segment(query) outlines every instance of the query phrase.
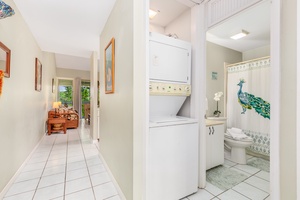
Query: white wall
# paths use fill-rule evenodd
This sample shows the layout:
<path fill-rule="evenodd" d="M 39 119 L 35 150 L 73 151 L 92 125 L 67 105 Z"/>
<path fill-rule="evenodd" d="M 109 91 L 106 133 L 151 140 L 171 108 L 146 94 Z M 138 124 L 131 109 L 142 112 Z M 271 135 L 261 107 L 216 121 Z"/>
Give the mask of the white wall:
<path fill-rule="evenodd" d="M 189 9 L 186 11 L 173 21 L 165 27 L 165 34 L 176 34 L 178 37 L 178 39 L 186 41 L 191 42 L 191 9 Z"/>
<path fill-rule="evenodd" d="M 6 68 L 6 61 L 4 60 L 0 60 L 0 69 L 2 69 L 2 70 Z M 4 51 L 3 53 L 5 53 Z M 2 51 L 2 50 L 1 49 L 1 51 Z"/>
<path fill-rule="evenodd" d="M 296 46 L 297 36 L 297 22 L 296 18 L 297 14 L 296 10 L 298 1 L 282 0 L 281 5 L 282 16 L 281 17 L 281 36 L 280 40 L 281 44 L 281 61 L 280 65 L 281 71 L 281 84 L 280 91 L 281 89 L 280 110 L 280 189 L 281 195 L 280 199 L 296 199 L 297 190 L 296 171 L 296 150 L 297 152 L 296 143 L 296 109 L 298 105 L 296 104 L 297 96 L 297 80 L 296 76 L 297 72 L 297 58 L 296 54 L 297 50 Z"/>
<path fill-rule="evenodd" d="M 15 10 L 16 15 L 0 20 L 0 41 L 4 43 L 11 51 L 11 78 L 4 78 L 3 92 L 0 98 L 0 139 L 0 159 L 2 164 L 0 166 L 0 192 L 9 181 L 34 148 L 45 133 L 45 126 L 47 111 L 54 98 L 54 93 L 51 92 L 51 81 L 55 76 L 55 64 L 54 55 L 42 52 L 36 42 L 32 34 L 29 30 L 20 13 L 15 5 L 13 0 L 4 1 Z M 42 91 L 40 92 L 35 91 L 35 60 L 36 56 L 40 60 L 43 66 Z"/>
<path fill-rule="evenodd" d="M 183 40 L 189 42 L 191 42 L 191 9 L 189 9 L 183 13 L 169 24 L 165 27 L 165 34 L 176 34 L 178 37 L 178 39 Z M 178 113 L 178 115 L 188 117 L 190 117 L 190 98 L 189 96 L 186 100 Z"/>
<path fill-rule="evenodd" d="M 243 61 L 251 60 L 254 59 L 263 57 L 270 56 L 270 45 L 266 45 L 268 46 L 264 46 L 257 48 L 247 51 L 243 52 Z"/>
<path fill-rule="evenodd" d="M 93 52 L 90 58 L 90 112 L 91 119 L 90 128 L 90 133 L 91 139 L 95 141 L 96 140 L 98 139 L 98 132 L 97 134 L 98 128 L 98 108 L 97 104 L 98 100 L 98 83 L 97 85 L 98 77 L 98 67 L 97 52 Z"/>
<path fill-rule="evenodd" d="M 68 78 L 73 78 L 80 77 L 82 79 L 86 80 L 90 80 L 90 72 L 88 71 L 79 70 L 69 69 L 61 68 L 57 68 L 56 71 L 57 77 Z"/>
<path fill-rule="evenodd" d="M 242 53 L 210 42 L 207 42 L 206 50 L 207 52 L 206 56 L 207 55 L 206 59 L 207 63 L 206 78 L 207 82 L 206 89 L 206 96 L 208 100 L 208 107 L 207 116 L 213 116 L 213 114 L 217 107 L 217 103 L 213 100 L 214 96 L 215 93 L 218 92 L 222 91 L 224 94 L 224 63 L 234 63 L 241 62 L 242 60 Z M 219 110 L 221 111 L 221 116 L 224 116 L 224 96 L 222 96 L 220 101 L 218 103 Z M 212 72 L 217 72 L 217 80 L 212 80 Z"/>
<path fill-rule="evenodd" d="M 150 23 L 149 27 L 149 31 L 152 32 L 160 33 L 161 34 L 165 34 L 165 29 L 163 27 L 156 25 Z"/>
<path fill-rule="evenodd" d="M 133 20 L 133 0 L 123 1 L 125 0 L 117 0 L 105 26 L 100 36 L 100 60 L 103 60 L 100 63 L 100 146 L 100 151 L 124 194 L 128 200 L 133 199 Z M 104 62 L 104 50 L 113 36 L 115 39 L 115 92 L 112 94 L 105 94 L 104 85 Z"/>

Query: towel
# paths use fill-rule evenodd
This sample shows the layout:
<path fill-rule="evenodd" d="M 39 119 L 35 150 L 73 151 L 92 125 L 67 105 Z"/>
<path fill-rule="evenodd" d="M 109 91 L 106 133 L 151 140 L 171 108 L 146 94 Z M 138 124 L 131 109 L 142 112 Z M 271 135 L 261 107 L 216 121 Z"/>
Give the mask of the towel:
<path fill-rule="evenodd" d="M 227 131 L 231 136 L 232 138 L 236 140 L 247 139 L 252 139 L 249 137 L 245 134 L 244 134 L 242 130 L 237 128 L 230 128 L 232 129 L 227 129 Z"/>
<path fill-rule="evenodd" d="M 243 134 L 241 133 L 243 132 L 242 129 L 237 128 L 233 127 L 232 127 L 230 130 L 235 133 Z"/>

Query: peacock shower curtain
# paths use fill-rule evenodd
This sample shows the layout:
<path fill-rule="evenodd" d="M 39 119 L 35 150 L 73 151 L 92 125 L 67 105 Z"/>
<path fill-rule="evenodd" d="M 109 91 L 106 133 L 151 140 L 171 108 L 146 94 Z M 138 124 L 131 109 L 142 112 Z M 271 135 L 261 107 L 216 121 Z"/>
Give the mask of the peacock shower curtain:
<path fill-rule="evenodd" d="M 236 127 L 242 129 L 245 133 L 247 135 L 253 138 L 253 145 L 248 149 L 254 152 L 268 156 L 270 155 L 270 136 L 269 138 L 270 130 L 270 58 L 268 57 L 263 58 L 241 63 L 233 64 L 227 66 L 227 72 L 228 76 L 227 83 L 227 127 Z"/>

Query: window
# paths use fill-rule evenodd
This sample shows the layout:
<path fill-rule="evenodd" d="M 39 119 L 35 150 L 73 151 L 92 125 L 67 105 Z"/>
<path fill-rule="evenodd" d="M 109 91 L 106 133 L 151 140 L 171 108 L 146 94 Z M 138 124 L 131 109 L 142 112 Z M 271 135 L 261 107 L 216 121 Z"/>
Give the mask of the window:
<path fill-rule="evenodd" d="M 73 80 L 62 79 L 58 79 L 58 101 L 61 101 L 63 106 L 73 107 Z"/>

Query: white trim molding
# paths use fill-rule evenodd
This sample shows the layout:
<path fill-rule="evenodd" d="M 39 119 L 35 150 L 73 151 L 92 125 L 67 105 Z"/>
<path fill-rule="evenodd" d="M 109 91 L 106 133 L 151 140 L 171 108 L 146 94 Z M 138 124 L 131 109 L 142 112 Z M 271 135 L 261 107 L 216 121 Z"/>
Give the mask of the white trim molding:
<path fill-rule="evenodd" d="M 296 131 L 297 143 L 297 200 L 300 200 L 300 4 L 298 0 L 297 5 L 297 117 L 296 121 L 297 127 L 296 126 L 297 133 Z"/>
<path fill-rule="evenodd" d="M 104 158 L 100 152 L 99 151 L 99 155 L 102 161 L 104 166 L 110 177 L 115 187 L 116 188 L 119 195 L 121 199 L 122 200 L 126 200 L 126 198 L 120 187 L 117 182 L 113 175 Z"/>
<path fill-rule="evenodd" d="M 212 0 L 207 3 L 207 9 L 208 15 L 205 19 L 209 20 L 207 22 L 208 27 L 210 28 L 215 25 L 234 15 L 243 10 L 263 0 L 225 0 L 227 1 L 221 0 Z"/>
<path fill-rule="evenodd" d="M 280 82 L 280 36 L 281 0 L 272 0 L 271 9 L 271 61 L 272 65 L 271 76 L 271 103 L 272 105 L 271 110 L 272 116 L 270 122 L 271 141 L 270 150 L 271 148 L 270 165 L 270 194 L 272 200 L 280 200 L 280 136 Z M 207 26 L 200 24 L 200 33 L 198 36 L 202 41 L 207 29 L 231 17 L 236 14 L 253 6 L 264 0 L 210 0 L 206 5 L 205 16 L 201 19 L 208 19 Z M 201 69 L 200 73 L 205 75 L 205 71 L 206 55 L 206 46 L 202 44 L 197 55 L 203 60 L 199 65 Z M 299 184 L 300 180 L 299 176 L 300 170 L 298 166 L 298 193 L 299 191 Z M 298 153 L 300 149 L 299 146 L 300 140 L 298 137 Z M 200 89 L 205 91 L 205 87 L 201 85 Z M 200 98 L 199 102 L 202 102 L 204 106 L 204 101 Z M 200 143 L 200 151 L 202 151 L 202 143 Z M 200 109 L 199 113 L 202 113 L 202 109 L 200 105 Z M 298 165 L 300 162 L 299 154 L 298 156 Z M 298 11 L 298 24 L 300 19 Z M 212 3 L 215 3 L 214 8 L 212 8 Z M 300 85 L 299 81 L 297 85 Z M 298 91 L 298 97 L 300 96 Z"/>
<path fill-rule="evenodd" d="M 37 149 L 41 142 L 44 138 L 46 136 L 46 132 L 31 152 L 27 157 L 25 160 L 14 175 L 7 184 L 1 192 L 0 195 L 0 199 L 4 199 L 5 194 L 6 194 L 13 184 L 19 175 L 22 171 L 26 164 L 30 159 L 35 151 Z"/>
<path fill-rule="evenodd" d="M 272 116 L 270 122 L 270 133 L 272 133 L 270 136 L 271 143 L 270 144 L 270 190 L 270 195 L 272 200 L 280 200 L 280 87 L 281 82 L 280 79 L 280 37 L 281 29 L 280 31 L 281 11 L 281 0 L 273 0 L 271 6 L 271 61 L 272 65 L 271 76 L 271 106 L 272 104 L 271 110 Z"/>
<path fill-rule="evenodd" d="M 199 170 L 198 181 L 198 187 L 203 188 L 206 186 L 206 135 L 205 115 L 206 83 L 206 58 L 206 39 L 206 25 L 205 18 L 205 4 L 201 4 L 193 7 L 191 11 L 191 30 L 192 52 L 192 88 L 191 103 L 190 112 L 192 118 L 198 119 L 199 123 L 199 161 L 198 166 Z"/>

